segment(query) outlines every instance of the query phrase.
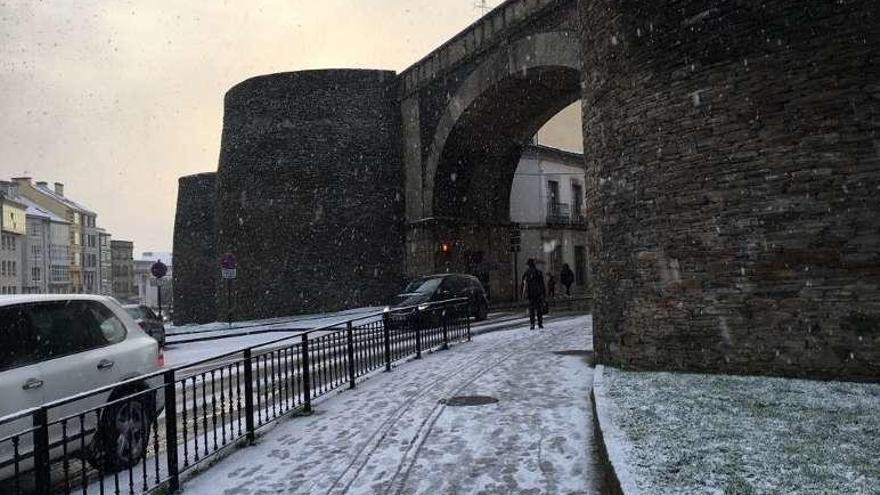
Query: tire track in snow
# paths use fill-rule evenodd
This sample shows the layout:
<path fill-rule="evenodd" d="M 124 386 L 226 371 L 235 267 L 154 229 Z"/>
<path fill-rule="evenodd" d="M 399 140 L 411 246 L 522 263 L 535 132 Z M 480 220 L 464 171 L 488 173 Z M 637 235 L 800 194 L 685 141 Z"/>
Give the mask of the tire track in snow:
<path fill-rule="evenodd" d="M 516 353 L 521 351 L 519 346 L 526 341 L 535 342 L 533 334 L 528 333 L 510 340 L 506 340 L 493 345 L 458 367 L 456 371 L 441 376 L 422 387 L 414 394 L 395 409 L 391 416 L 380 424 L 341 475 L 335 480 L 327 493 L 347 493 L 369 463 L 373 455 L 378 451 L 401 418 L 414 406 L 417 401 L 436 391 L 438 387 L 460 376 L 472 373 L 465 382 L 457 385 L 453 390 L 454 395 L 500 364 Z M 416 453 L 406 470 L 405 482 L 430 431 L 446 406 L 438 403 L 421 423 L 402 457 L 386 491 L 390 493 L 397 477 L 405 466 L 414 446 L 416 447 Z M 486 365 L 484 353 L 502 351 L 512 346 L 516 348 Z M 553 333 L 538 339 L 542 342 L 554 339 Z M 336 488 L 347 478 L 342 488 Z"/>
<path fill-rule="evenodd" d="M 433 428 L 447 406 L 443 404 L 438 404 L 420 426 L 416 436 L 404 454 L 390 483 L 387 492 L 393 491 L 396 495 L 402 494 L 411 473 L 418 459 L 419 455 Z M 473 383 L 500 364 L 506 361 L 509 357 L 522 351 L 518 348 L 506 354 L 478 372 L 455 389 L 452 395 L 458 395 Z M 547 333 L 549 334 L 536 340 L 543 344 L 558 338 L 558 334 Z M 407 464 L 403 477 L 397 484 L 395 482 L 405 464 Z M 406 461 L 414 444 L 415 448 L 409 462 Z M 524 339 L 520 339 L 512 344 L 517 345 L 521 344 Z M 427 429 L 421 429 L 428 423 Z M 535 340 L 530 343 L 534 345 Z"/>

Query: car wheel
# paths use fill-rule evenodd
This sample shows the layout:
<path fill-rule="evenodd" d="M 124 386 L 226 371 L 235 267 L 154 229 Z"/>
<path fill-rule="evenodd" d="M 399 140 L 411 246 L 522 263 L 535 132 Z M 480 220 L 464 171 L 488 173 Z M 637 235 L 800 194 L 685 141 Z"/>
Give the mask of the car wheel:
<path fill-rule="evenodd" d="M 149 444 L 150 432 L 153 421 L 153 415 L 150 404 L 150 400 L 144 397 L 135 397 L 130 400 L 114 404 L 105 408 L 101 416 L 101 422 L 92 443 L 91 455 L 89 457 L 90 464 L 97 469 L 107 472 L 116 472 L 134 466 L 144 458 Z"/>

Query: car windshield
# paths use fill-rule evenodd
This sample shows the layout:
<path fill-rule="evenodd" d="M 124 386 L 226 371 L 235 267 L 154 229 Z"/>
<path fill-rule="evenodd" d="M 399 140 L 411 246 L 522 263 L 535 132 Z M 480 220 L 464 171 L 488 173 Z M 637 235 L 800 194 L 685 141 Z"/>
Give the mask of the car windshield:
<path fill-rule="evenodd" d="M 405 287 L 404 292 L 409 294 L 414 293 L 420 293 L 424 294 L 433 293 L 441 283 L 443 279 L 438 277 L 436 278 L 419 279 L 411 282 Z"/>
<path fill-rule="evenodd" d="M 146 317 L 140 307 L 127 307 L 129 308 L 125 308 L 125 309 L 132 318 L 137 319 L 142 319 Z"/>

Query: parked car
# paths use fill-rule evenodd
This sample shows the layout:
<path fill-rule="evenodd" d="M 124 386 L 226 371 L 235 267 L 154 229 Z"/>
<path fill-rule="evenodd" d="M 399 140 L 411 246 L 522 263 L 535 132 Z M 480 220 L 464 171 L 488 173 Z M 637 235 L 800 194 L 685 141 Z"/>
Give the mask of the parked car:
<path fill-rule="evenodd" d="M 160 383 L 162 378 L 139 382 L 136 378 L 161 369 L 163 358 L 157 342 L 146 334 L 116 301 L 108 297 L 84 295 L 21 295 L 17 296 L 0 296 L 0 436 L 0 480 L 14 476 L 16 451 L 19 471 L 33 467 L 33 434 L 27 433 L 17 438 L 18 446 L 9 438 L 31 428 L 32 416 L 26 415 L 18 419 L 2 418 L 19 412 L 81 394 L 76 400 L 66 401 L 48 408 L 50 458 L 54 459 L 85 447 L 84 455 L 93 465 L 106 471 L 123 469 L 137 462 L 148 445 L 151 426 L 162 407 L 162 395 L 146 392 Z M 103 387 L 109 390 L 89 395 L 84 393 Z M 106 404 L 136 394 L 133 399 Z M 62 426 L 57 420 L 74 417 Z"/>
<path fill-rule="evenodd" d="M 152 309 L 144 305 L 131 304 L 122 306 L 128 313 L 143 330 L 157 341 L 161 347 L 165 347 L 166 337 L 164 323 Z"/>
<path fill-rule="evenodd" d="M 397 327 L 412 317 L 416 309 L 423 311 L 427 310 L 432 302 L 438 302 L 460 298 L 468 298 L 471 315 L 478 321 L 485 320 L 488 314 L 488 299 L 481 283 L 476 277 L 464 274 L 451 273 L 432 275 L 418 278 L 408 283 L 400 294 L 396 295 L 396 301 L 387 307 L 384 322 L 388 327 Z M 415 307 L 409 310 L 397 310 L 408 307 Z"/>

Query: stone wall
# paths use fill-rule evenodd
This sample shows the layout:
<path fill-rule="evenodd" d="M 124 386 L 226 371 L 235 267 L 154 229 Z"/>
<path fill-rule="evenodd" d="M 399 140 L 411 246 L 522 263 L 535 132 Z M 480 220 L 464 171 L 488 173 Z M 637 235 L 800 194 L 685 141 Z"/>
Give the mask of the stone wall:
<path fill-rule="evenodd" d="M 403 272 L 403 206 L 399 132 L 400 108 L 396 101 L 397 79 L 393 72 L 365 70 L 327 70 L 276 74 L 249 79 L 231 89 L 226 95 L 224 122 L 218 178 L 218 253 L 230 252 L 238 258 L 239 272 L 231 291 L 235 319 L 267 317 L 385 303 L 399 287 Z M 226 291 L 220 290 L 221 307 L 226 307 Z"/>
<path fill-rule="evenodd" d="M 175 325 L 212 322 L 217 320 L 215 288 L 219 275 L 218 260 L 215 255 L 215 229 L 216 173 L 204 173 L 180 178 L 174 233 L 174 246 L 173 295 L 175 304 L 173 316 Z"/>
<path fill-rule="evenodd" d="M 842 2 L 787 0 L 758 2 L 581 0 L 584 83 L 583 105 L 593 263 L 598 270 L 595 321 L 597 351 L 602 362 L 622 367 L 877 380 L 880 375 L 880 82 L 880 3 L 865 1 Z"/>

